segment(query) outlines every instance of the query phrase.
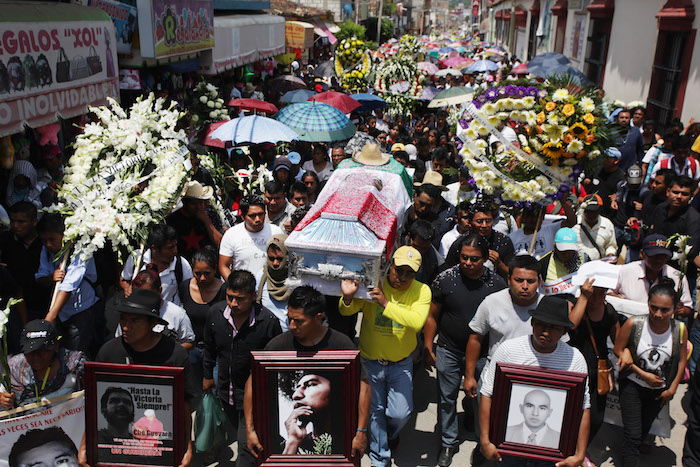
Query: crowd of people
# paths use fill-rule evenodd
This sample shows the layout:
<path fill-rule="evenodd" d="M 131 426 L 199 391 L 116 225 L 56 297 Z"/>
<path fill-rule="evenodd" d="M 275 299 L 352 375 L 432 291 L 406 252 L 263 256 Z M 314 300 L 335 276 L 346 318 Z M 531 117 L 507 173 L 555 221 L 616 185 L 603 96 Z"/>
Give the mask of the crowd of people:
<path fill-rule="evenodd" d="M 359 130 L 377 139 L 379 151 L 401 164 L 412 179 L 412 200 L 384 279 L 367 300 L 356 298 L 358 281 L 342 280 L 342 297 L 325 296 L 308 285 L 291 289 L 286 282 L 291 255 L 284 242 L 309 209 L 336 168 L 345 161 L 362 164 L 362 156 L 346 152 L 345 143 L 292 143 L 282 148 L 271 144 L 252 146 L 248 155 L 238 150 L 221 150 L 221 160 L 235 169 L 247 166 L 248 157 L 274 174 L 262 193 L 233 196 L 223 202 L 236 216 L 236 224 L 228 228 L 209 202 L 221 188 L 193 155 L 194 169 L 177 209 L 162 222 L 151 226 L 143 260 L 131 254 L 122 267 L 108 248 L 84 262 L 77 254 L 63 267 L 60 260 L 64 225 L 61 214 L 44 212 L 61 177 L 64 156 L 55 150 L 41 155 L 41 176 L 28 161 L 16 160 L 2 203 L 10 223 L 0 235 L 0 308 L 11 298 L 24 298 L 10 310 L 8 332 L 12 386 L 0 394 L 0 406 L 8 409 L 82 389 L 85 361 L 185 367 L 186 454 L 181 464 L 224 459 L 222 454 L 194 455 L 190 433 L 190 416 L 204 392 L 217 395 L 230 425 L 230 442 L 238 441 L 237 466 L 255 465 L 262 446 L 253 421 L 251 350 L 354 350 L 358 316 L 362 373 L 352 456 L 367 452 L 373 466 L 388 466 L 400 446 L 401 433 L 413 412 L 413 375 L 422 366 L 436 369 L 440 446 L 435 446 L 438 466 L 447 467 L 460 447 L 458 397 L 465 390 L 466 425 L 480 441 L 471 456 L 472 466 L 496 460 L 508 465 L 552 465 L 500 454 L 490 437 L 490 408 L 499 395 L 494 385 L 497 363 L 512 363 L 588 374 L 575 452 L 556 466 L 593 465 L 586 451 L 603 424 L 607 395 L 598 389 L 598 366 L 612 348 L 619 361 L 619 389 L 624 435 L 621 457 L 624 467 L 641 465 L 640 456 L 654 447 L 648 436 L 652 421 L 688 380 L 692 393 L 683 465 L 700 466 L 700 378 L 695 373 L 698 354 L 687 344 L 700 342 L 700 324 L 694 316 L 700 242 L 699 123 L 658 128 L 641 106 L 613 111 L 610 124 L 618 138 L 604 155 L 599 170 L 583 174 L 569 196 L 547 207 L 504 208 L 480 192 L 461 160 L 447 110 L 418 109 L 412 114 L 390 118 L 381 109 L 350 115 Z M 301 378 L 288 397 L 296 402 L 286 425 L 285 455 L 309 450 L 329 419 L 306 391 L 331 384 L 325 376 L 313 375 Z M 545 423 L 553 403 L 544 391 L 529 391 L 522 402 L 523 426 L 508 427 L 509 441 L 558 447 L 560 433 Z M 600 288 L 592 278 L 575 287 L 570 279 L 584 263 L 602 258 L 622 264 L 616 288 Z M 606 300 L 610 295 L 647 305 L 648 314 L 626 318 Z M 486 86 L 490 79 L 469 75 L 436 79 L 435 86 Z M 279 95 L 257 79 L 237 91 L 278 103 Z M 114 437 L 132 430 L 132 420 L 115 418 L 103 436 Z M 680 259 L 668 239 L 677 234 L 690 235 L 688 253 Z M 301 72 L 311 88 L 328 86 Z M 102 409 L 107 415 L 111 396 L 107 393 Z"/>

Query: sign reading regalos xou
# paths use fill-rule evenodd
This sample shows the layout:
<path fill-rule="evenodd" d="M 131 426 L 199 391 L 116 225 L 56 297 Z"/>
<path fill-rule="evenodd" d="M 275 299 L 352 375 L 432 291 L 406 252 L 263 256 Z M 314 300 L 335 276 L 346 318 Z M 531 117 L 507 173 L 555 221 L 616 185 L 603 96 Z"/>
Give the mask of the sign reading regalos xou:
<path fill-rule="evenodd" d="M 24 124 L 35 127 L 54 122 L 58 116 L 69 118 L 85 113 L 89 105 L 100 105 L 106 103 L 106 97 L 119 98 L 114 25 L 105 14 L 99 14 L 105 20 L 40 22 L 2 22 L 0 38 L 0 137 L 21 131 Z"/>
<path fill-rule="evenodd" d="M 213 0 L 138 0 L 140 49 L 141 56 L 145 58 L 160 58 L 196 52 L 214 48 Z"/>

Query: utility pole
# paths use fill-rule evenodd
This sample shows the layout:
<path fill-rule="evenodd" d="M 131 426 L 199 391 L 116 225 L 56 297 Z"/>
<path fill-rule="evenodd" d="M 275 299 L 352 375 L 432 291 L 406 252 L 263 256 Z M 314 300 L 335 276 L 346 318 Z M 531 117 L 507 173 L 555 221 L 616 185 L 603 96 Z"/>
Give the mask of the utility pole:
<path fill-rule="evenodd" d="M 379 5 L 378 17 L 377 28 L 377 45 L 381 45 L 381 28 L 382 24 L 383 4 L 383 0 L 380 0 Z"/>

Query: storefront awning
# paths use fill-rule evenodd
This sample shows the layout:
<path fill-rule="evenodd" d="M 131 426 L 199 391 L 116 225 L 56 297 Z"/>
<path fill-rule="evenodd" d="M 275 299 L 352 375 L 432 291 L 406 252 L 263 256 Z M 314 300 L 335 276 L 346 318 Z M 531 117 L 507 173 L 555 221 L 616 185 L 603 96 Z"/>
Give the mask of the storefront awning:
<path fill-rule="evenodd" d="M 314 31 L 316 35 L 327 38 L 329 43 L 333 45 L 337 43 L 338 41 L 334 34 L 330 31 L 328 27 L 328 23 L 321 21 L 313 21 Z"/>
<path fill-rule="evenodd" d="M 58 117 L 70 118 L 86 113 L 88 106 L 105 104 L 108 97 L 119 98 L 115 32 L 113 22 L 105 12 L 97 8 L 61 3 L 18 2 L 14 3 L 3 3 L 0 9 L 0 59 L 7 71 L 7 80 L 0 80 L 0 137 L 13 134 L 22 130 L 24 125 L 39 127 L 57 121 Z"/>
<path fill-rule="evenodd" d="M 285 26 L 286 46 L 290 48 L 307 49 L 313 46 L 314 25 L 306 22 L 298 21 L 286 21 Z"/>
<path fill-rule="evenodd" d="M 200 64 L 205 74 L 217 74 L 224 71 L 283 53 L 285 49 L 285 21 L 283 17 L 272 15 L 231 15 L 214 17 L 215 45 L 214 50 L 203 52 L 200 58 Z"/>

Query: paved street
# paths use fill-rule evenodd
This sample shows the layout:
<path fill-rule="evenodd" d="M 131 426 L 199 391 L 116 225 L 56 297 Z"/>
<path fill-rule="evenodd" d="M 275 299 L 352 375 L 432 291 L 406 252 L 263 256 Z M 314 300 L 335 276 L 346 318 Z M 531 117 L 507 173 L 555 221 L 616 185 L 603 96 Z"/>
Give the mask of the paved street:
<path fill-rule="evenodd" d="M 400 467 L 427 466 L 435 466 L 440 445 L 440 438 L 436 428 L 437 414 L 437 390 L 434 370 L 429 373 L 422 369 L 416 375 L 414 399 L 415 403 L 415 414 L 402 433 L 401 443 L 393 464 Z M 679 386 L 678 393 L 671 403 L 671 413 L 673 426 L 671 439 L 656 438 L 656 445 L 649 454 L 645 456 L 642 465 L 662 467 L 681 465 L 682 452 L 686 428 L 684 424 L 686 416 L 682 408 L 682 400 L 686 394 L 687 384 Z M 600 466 L 615 466 L 622 443 L 622 429 L 611 425 L 605 424 L 597 436 L 590 452 L 593 462 Z M 462 444 L 459 452 L 455 455 L 452 465 L 456 467 L 469 466 L 471 453 L 476 443 L 473 433 L 468 433 L 461 429 Z M 369 458 L 364 456 L 361 466 L 366 467 L 371 465 Z M 463 392 L 457 407 L 460 407 L 460 425 L 463 419 L 461 411 L 461 402 Z"/>

